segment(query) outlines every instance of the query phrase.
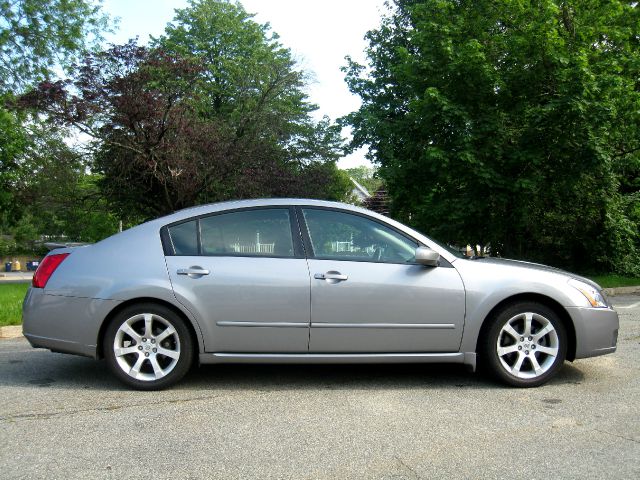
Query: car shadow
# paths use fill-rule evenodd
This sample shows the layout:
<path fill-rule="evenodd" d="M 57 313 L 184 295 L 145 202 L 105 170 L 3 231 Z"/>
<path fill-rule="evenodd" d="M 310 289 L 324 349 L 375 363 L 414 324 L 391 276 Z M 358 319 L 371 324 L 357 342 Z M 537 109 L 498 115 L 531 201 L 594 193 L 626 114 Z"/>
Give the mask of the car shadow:
<path fill-rule="evenodd" d="M 194 367 L 181 382 L 172 388 L 176 390 L 246 390 L 279 391 L 307 389 L 323 390 L 342 389 L 369 389 L 373 390 L 398 389 L 452 389 L 463 388 L 484 389 L 505 388 L 483 373 L 472 373 L 465 366 L 452 364 L 375 364 L 357 365 L 351 364 L 323 365 L 247 365 L 220 364 Z M 78 388 L 86 390 L 127 390 L 126 386 L 122 385 L 110 372 L 105 362 L 86 358 L 54 353 L 43 350 L 25 350 L 12 353 L 2 362 L 3 366 L 0 370 L 0 386 L 13 386 L 43 388 Z M 583 372 L 577 367 L 567 362 L 549 384 L 580 384 L 584 378 Z"/>
<path fill-rule="evenodd" d="M 353 389 L 413 389 L 479 387 L 486 388 L 492 385 L 491 381 L 473 374 L 461 365 L 441 364 L 361 364 L 299 365 L 244 365 L 221 364 L 217 365 L 203 365 L 193 370 L 183 381 L 181 387 L 187 389 L 215 389 L 220 390 L 259 389 L 265 391 L 313 389 L 322 390 Z"/>
<path fill-rule="evenodd" d="M 473 373 L 465 366 L 453 364 L 367 364 L 305 365 L 243 365 L 222 364 L 218 365 L 204 365 L 192 370 L 177 388 L 200 390 L 215 389 L 219 390 L 258 389 L 267 391 L 305 389 L 369 389 L 373 390 L 398 389 L 456 389 L 461 388 L 484 389 L 505 388 L 503 385 L 484 372 Z M 583 372 L 567 362 L 549 384 L 581 383 L 584 378 Z"/>

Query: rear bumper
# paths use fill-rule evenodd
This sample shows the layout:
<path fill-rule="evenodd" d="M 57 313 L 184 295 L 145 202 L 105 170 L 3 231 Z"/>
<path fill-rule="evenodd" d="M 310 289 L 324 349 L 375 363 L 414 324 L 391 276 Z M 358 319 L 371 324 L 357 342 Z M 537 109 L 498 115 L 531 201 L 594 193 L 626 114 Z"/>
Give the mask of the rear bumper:
<path fill-rule="evenodd" d="M 608 354 L 616 351 L 619 325 L 618 313 L 611 309 L 570 307 L 566 309 L 572 318 L 576 333 L 576 353 L 575 358 L 585 358 Z"/>
<path fill-rule="evenodd" d="M 100 325 L 109 312 L 117 305 L 119 301 L 50 295 L 46 294 L 45 290 L 31 287 L 28 291 L 23 304 L 23 334 L 33 347 L 44 348 L 59 352 L 81 355 L 95 358 L 97 354 L 97 342 Z"/>
<path fill-rule="evenodd" d="M 95 358 L 97 357 L 97 352 L 96 345 L 86 345 L 59 339 L 39 336 L 23 332 L 23 333 L 33 348 L 45 348 L 54 352 L 67 353 Z"/>

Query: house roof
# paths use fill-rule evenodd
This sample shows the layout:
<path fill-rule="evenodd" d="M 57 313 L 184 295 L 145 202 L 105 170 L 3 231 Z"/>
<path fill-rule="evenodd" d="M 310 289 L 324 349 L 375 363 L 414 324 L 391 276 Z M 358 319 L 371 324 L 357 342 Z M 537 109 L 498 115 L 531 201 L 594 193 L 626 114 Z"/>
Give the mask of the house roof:
<path fill-rule="evenodd" d="M 362 195 L 367 198 L 371 196 L 367 189 L 360 184 L 354 179 L 351 177 L 349 177 L 352 182 L 355 186 L 355 189 Z"/>

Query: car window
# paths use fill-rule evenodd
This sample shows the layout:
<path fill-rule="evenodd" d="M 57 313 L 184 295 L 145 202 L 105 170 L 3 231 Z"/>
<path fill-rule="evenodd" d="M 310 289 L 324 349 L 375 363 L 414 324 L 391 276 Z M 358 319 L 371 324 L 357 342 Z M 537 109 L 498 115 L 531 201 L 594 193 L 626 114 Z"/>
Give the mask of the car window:
<path fill-rule="evenodd" d="M 201 246 L 203 255 L 263 256 L 294 257 L 294 252 L 289 213 L 289 209 L 278 208 L 274 209 L 259 209 L 234 212 L 212 216 L 200 219 Z"/>
<path fill-rule="evenodd" d="M 197 224 L 196 220 L 191 221 L 171 226 L 168 229 L 169 234 L 175 255 L 198 255 L 197 238 Z"/>
<path fill-rule="evenodd" d="M 322 259 L 367 261 L 391 263 L 409 263 L 414 261 L 417 243 L 380 223 L 358 215 L 330 210 L 303 208 L 303 212 L 315 258 Z"/>

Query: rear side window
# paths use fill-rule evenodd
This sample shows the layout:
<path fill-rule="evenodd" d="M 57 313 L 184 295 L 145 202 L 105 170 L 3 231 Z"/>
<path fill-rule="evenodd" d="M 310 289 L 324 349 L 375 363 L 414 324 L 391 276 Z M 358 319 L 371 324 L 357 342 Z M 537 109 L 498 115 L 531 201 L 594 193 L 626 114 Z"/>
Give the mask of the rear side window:
<path fill-rule="evenodd" d="M 294 250 L 288 209 L 256 209 L 211 216 L 200 219 L 202 250 L 203 255 L 260 256 L 294 257 Z"/>
<path fill-rule="evenodd" d="M 197 236 L 197 220 L 187 222 L 169 227 L 168 230 L 175 255 L 198 255 Z"/>
<path fill-rule="evenodd" d="M 168 239 L 171 244 L 167 254 L 194 256 L 198 255 L 211 256 L 257 256 L 280 257 L 295 257 L 294 244 L 292 234 L 289 208 L 269 208 L 237 211 L 200 218 L 167 227 Z M 169 242 L 165 236 L 165 245 Z"/>

